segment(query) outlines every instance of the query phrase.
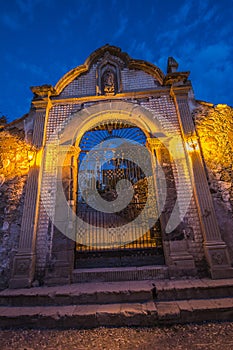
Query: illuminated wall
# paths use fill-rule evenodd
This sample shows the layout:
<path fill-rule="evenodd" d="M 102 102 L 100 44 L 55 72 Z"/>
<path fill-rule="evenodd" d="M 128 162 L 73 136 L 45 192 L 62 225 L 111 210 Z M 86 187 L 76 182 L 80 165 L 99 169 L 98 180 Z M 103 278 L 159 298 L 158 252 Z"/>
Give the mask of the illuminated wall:
<path fill-rule="evenodd" d="M 0 131 L 0 277 L 0 288 L 5 286 L 7 283 L 12 265 L 13 258 L 17 250 L 18 246 L 24 199 L 25 185 L 27 180 L 27 176 L 34 153 L 33 152 L 33 147 L 25 142 L 22 138 L 22 129 L 16 127 L 17 135 L 6 130 Z"/>
<path fill-rule="evenodd" d="M 232 260 L 233 258 L 233 218 L 232 214 L 233 210 L 233 109 L 229 106 L 220 104 L 216 106 L 202 102 L 201 102 L 193 113 L 197 130 L 200 140 L 202 154 L 205 162 L 209 186 L 213 199 L 220 229 L 223 238 L 228 245 Z"/>

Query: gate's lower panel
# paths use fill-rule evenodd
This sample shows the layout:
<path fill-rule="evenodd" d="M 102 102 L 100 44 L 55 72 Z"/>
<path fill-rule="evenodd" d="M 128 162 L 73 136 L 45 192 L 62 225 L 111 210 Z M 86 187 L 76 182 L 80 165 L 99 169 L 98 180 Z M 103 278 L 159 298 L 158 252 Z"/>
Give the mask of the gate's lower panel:
<path fill-rule="evenodd" d="M 146 249 L 132 249 L 116 250 L 90 251 L 76 251 L 75 268 L 84 268 L 107 267 L 133 266 L 159 265 L 165 264 L 162 248 L 148 248 Z"/>

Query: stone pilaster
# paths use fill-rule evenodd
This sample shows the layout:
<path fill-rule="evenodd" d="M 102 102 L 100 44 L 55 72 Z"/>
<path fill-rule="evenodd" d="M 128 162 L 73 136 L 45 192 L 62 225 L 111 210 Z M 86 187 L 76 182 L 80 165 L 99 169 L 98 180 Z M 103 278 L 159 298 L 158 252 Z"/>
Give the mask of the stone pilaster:
<path fill-rule="evenodd" d="M 166 235 L 166 230 L 167 222 L 171 213 L 172 207 L 169 211 L 169 204 L 172 200 L 167 184 L 163 184 L 162 181 L 166 181 L 166 179 L 161 179 L 159 175 L 158 169 L 159 165 L 163 170 L 163 153 L 167 151 L 165 145 L 169 143 L 169 138 L 164 138 L 164 145 L 160 140 L 156 138 L 147 138 L 147 146 L 150 150 L 152 154 L 152 163 L 155 168 L 155 172 L 154 172 L 156 188 L 157 202 L 159 212 L 161 211 L 160 219 L 162 234 L 163 243 L 163 247 L 166 264 L 168 265 L 170 274 L 171 276 L 192 275 L 196 275 L 196 270 L 194 260 L 192 255 L 188 252 L 188 248 L 186 240 L 179 240 L 173 241 L 165 239 Z M 166 199 L 163 204 L 161 198 L 165 195 L 161 190 L 165 188 L 167 189 Z"/>
<path fill-rule="evenodd" d="M 163 189 L 166 189 L 166 183 L 163 182 L 166 181 L 165 176 L 161 176 L 161 170 L 163 169 L 162 158 L 162 154 L 165 148 L 164 144 L 157 138 L 147 138 L 147 148 L 150 150 L 151 154 L 151 158 L 153 170 L 155 188 L 157 200 L 156 199 L 157 206 L 157 210 L 162 212 L 164 204 L 166 193 L 163 193 Z M 163 212 L 160 218 L 160 220 L 163 231 L 165 230 L 165 224 Z M 165 142 L 165 137 L 164 140 Z"/>
<path fill-rule="evenodd" d="M 54 232 L 53 237 L 51 261 L 48 268 L 46 270 L 45 283 L 48 285 L 71 283 L 74 263 L 75 233 L 75 223 L 76 202 L 77 170 L 77 158 L 79 153 L 78 149 L 72 146 L 61 146 L 60 144 L 58 152 L 57 178 L 56 198 L 54 220 Z"/>
<path fill-rule="evenodd" d="M 233 276 L 233 270 L 230 264 L 230 261 L 226 244 L 222 240 L 217 221 L 213 205 L 212 198 L 210 193 L 202 159 L 200 153 L 198 142 L 196 135 L 195 128 L 189 108 L 188 101 L 188 93 L 191 86 L 184 86 L 182 87 L 173 87 L 171 90 L 171 95 L 173 96 L 177 111 L 183 138 L 185 142 L 192 176 L 194 193 L 199 215 L 204 242 L 204 249 L 209 268 L 212 278 L 227 278 Z"/>
<path fill-rule="evenodd" d="M 14 258 L 13 264 L 12 275 L 9 284 L 9 288 L 19 288 L 30 287 L 34 278 L 35 270 L 35 263 L 36 259 L 35 250 L 39 203 L 41 163 L 41 159 L 42 151 L 34 158 L 34 162 L 29 171 L 26 187 L 25 200 L 22 220 L 18 250 Z M 34 125 L 32 142 L 36 146 L 38 150 L 43 151 L 47 119 L 50 106 L 49 93 L 46 98 L 41 99 L 34 101 L 31 112 L 34 118 Z"/>
<path fill-rule="evenodd" d="M 27 183 L 27 189 L 25 197 L 24 208 L 21 227 L 20 237 L 18 251 L 14 259 L 13 270 L 13 275 L 10 281 L 10 288 L 29 287 L 33 279 L 34 275 L 35 263 L 35 248 L 36 228 L 34 224 L 37 220 L 38 212 L 37 213 L 38 203 L 38 198 L 37 194 L 38 186 L 39 166 L 33 166 L 29 172 Z"/>

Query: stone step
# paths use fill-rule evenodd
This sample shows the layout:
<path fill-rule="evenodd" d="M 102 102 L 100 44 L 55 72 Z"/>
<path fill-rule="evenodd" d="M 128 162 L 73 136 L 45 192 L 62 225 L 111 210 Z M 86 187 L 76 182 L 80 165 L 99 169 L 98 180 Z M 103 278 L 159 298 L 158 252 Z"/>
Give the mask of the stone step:
<path fill-rule="evenodd" d="M 168 268 L 165 266 L 158 265 L 160 266 L 152 266 L 130 267 L 118 267 L 98 268 L 82 269 L 78 269 L 74 270 L 73 275 L 73 283 L 88 282 L 103 281 L 101 282 L 122 281 L 133 281 L 155 279 L 168 279 Z"/>
<path fill-rule="evenodd" d="M 153 289 L 152 281 L 124 281 L 122 282 L 87 283 L 60 286 L 46 287 L 39 287 L 27 289 L 7 289 L 0 292 L 0 306 L 34 306 L 71 305 L 94 304 L 132 303 L 149 301 L 153 300 L 152 288 Z"/>
<path fill-rule="evenodd" d="M 209 321 L 230 321 L 233 317 L 233 298 L 217 298 L 209 300 L 204 299 L 194 300 L 167 301 L 139 303 L 121 303 L 98 305 L 100 304 L 82 305 L 50 306 L 18 307 L 0 307 L 0 324 L 1 328 L 9 327 L 60 328 L 90 328 L 102 326 L 113 326 L 117 327 L 124 326 L 147 326 L 168 325 L 178 323 Z"/>
<path fill-rule="evenodd" d="M 174 280 L 154 281 L 152 286 L 154 287 L 152 291 L 154 300 L 162 301 L 177 300 L 201 299 L 220 298 L 229 297 L 233 297 L 233 279 L 212 280 L 212 279 L 205 278 L 203 279 L 194 279 Z"/>
<path fill-rule="evenodd" d="M 28 289 L 7 289 L 0 292 L 0 306 L 57 306 L 91 304 L 134 303 L 152 301 L 159 302 L 198 299 L 222 298 L 233 297 L 233 279 L 213 280 L 207 279 L 165 280 L 157 280 L 155 279 L 136 281 L 102 282 L 83 283 L 60 286 L 44 287 L 36 287 Z"/>

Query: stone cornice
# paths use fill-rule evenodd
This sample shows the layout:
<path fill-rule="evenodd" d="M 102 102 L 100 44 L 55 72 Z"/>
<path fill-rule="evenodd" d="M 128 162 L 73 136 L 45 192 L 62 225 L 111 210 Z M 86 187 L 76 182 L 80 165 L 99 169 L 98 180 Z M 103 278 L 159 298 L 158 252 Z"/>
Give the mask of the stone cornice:
<path fill-rule="evenodd" d="M 50 108 L 52 106 L 50 98 L 46 97 L 47 98 L 36 99 L 32 100 L 32 105 L 36 110 Z"/>
<path fill-rule="evenodd" d="M 170 137 L 165 137 L 159 138 L 153 137 L 155 138 L 147 138 L 146 140 L 146 144 L 149 150 L 151 150 L 151 151 L 160 149 L 166 147 L 165 144 L 169 144 L 170 140 Z"/>
<path fill-rule="evenodd" d="M 30 88 L 34 95 L 34 98 L 48 97 L 49 96 L 55 94 L 55 90 L 53 86 L 51 85 L 43 85 L 39 86 L 34 86 L 30 87 Z"/>
<path fill-rule="evenodd" d="M 182 85 L 186 83 L 190 72 L 171 72 L 173 73 L 169 73 L 165 76 L 163 84 L 166 85 L 178 85 L 176 86 Z"/>
<path fill-rule="evenodd" d="M 136 69 L 141 70 L 153 76 L 158 80 L 161 85 L 163 85 L 164 77 L 164 75 L 162 71 L 156 66 L 143 60 L 130 59 L 128 66 L 129 69 Z"/>
<path fill-rule="evenodd" d="M 127 99 L 148 98 L 164 94 L 168 94 L 168 96 L 170 92 L 170 88 L 166 87 L 163 88 L 154 90 L 136 91 L 121 93 L 112 96 L 100 95 L 86 96 L 78 97 L 56 98 L 56 96 L 51 97 L 51 101 L 52 105 L 57 104 L 71 103 L 75 103 L 80 104 L 78 103 L 94 102 L 98 102 L 110 100 Z"/>
<path fill-rule="evenodd" d="M 187 98 L 188 96 L 188 94 L 191 88 L 191 84 L 187 84 L 189 85 L 175 86 L 171 86 L 170 93 L 170 94 L 173 98 L 176 97 L 180 97 Z"/>

